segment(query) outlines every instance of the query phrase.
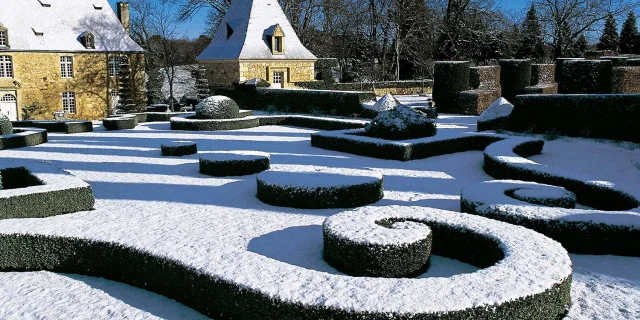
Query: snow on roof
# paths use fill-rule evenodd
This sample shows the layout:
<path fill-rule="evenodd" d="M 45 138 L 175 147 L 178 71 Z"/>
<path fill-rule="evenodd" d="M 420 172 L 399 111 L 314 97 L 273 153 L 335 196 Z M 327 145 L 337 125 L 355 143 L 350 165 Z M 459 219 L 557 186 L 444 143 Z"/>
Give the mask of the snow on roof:
<path fill-rule="evenodd" d="M 288 59 L 305 60 L 313 60 L 317 59 L 310 51 L 303 46 L 292 27 L 277 0 L 234 0 L 210 44 L 200 55 L 197 60 L 246 59 L 271 59 L 284 60 Z M 284 34 L 284 54 L 273 55 L 267 40 L 267 36 L 279 24 Z M 228 37 L 227 25 L 233 29 L 233 33 Z"/>
<path fill-rule="evenodd" d="M 99 52 L 109 51 L 114 52 L 140 52 L 144 50 L 130 38 L 106 0 L 67 0 L 45 1 L 51 6 L 43 6 L 39 0 L 2 0 L 0 15 L 0 24 L 7 28 L 10 51 L 51 51 L 76 52 L 80 51 Z M 86 49 L 80 41 L 80 35 L 90 30 L 95 35 L 95 49 Z"/>

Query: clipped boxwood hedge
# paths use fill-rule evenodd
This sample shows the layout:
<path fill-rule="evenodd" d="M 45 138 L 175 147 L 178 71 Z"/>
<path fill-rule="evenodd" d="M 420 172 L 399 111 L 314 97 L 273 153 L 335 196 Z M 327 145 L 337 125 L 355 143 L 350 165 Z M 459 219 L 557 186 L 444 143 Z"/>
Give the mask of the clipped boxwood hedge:
<path fill-rule="evenodd" d="M 564 64 L 564 62 L 568 61 L 579 60 L 586 60 L 583 58 L 556 58 L 555 63 L 555 73 L 554 78 L 557 83 L 558 81 L 559 83 L 562 72 L 562 68 Z"/>
<path fill-rule="evenodd" d="M 147 112 L 143 113 L 139 113 L 135 114 L 139 120 L 138 122 L 165 122 L 169 121 L 172 117 L 190 114 L 189 112 Z"/>
<path fill-rule="evenodd" d="M 463 91 L 469 90 L 470 68 L 470 62 L 466 61 L 436 61 L 434 68 L 434 75 L 433 98 L 439 113 L 455 113 L 458 109 L 458 94 Z"/>
<path fill-rule="evenodd" d="M 559 76 L 555 78 L 559 86 L 559 93 L 566 94 L 607 94 L 612 93 L 612 65 L 611 61 L 605 60 L 569 60 L 562 62 Z"/>
<path fill-rule="evenodd" d="M 48 142 L 48 135 L 46 130 L 42 129 L 31 129 L 27 130 L 19 129 L 13 129 L 13 134 L 5 135 L 0 135 L 0 150 L 33 146 Z"/>
<path fill-rule="evenodd" d="M 221 152 L 207 155 L 200 158 L 199 163 L 200 173 L 207 175 L 220 177 L 227 176 L 240 176 L 258 173 L 270 169 L 270 155 L 266 153 L 254 151 L 237 151 L 235 152 Z"/>
<path fill-rule="evenodd" d="M 262 202 L 276 206 L 309 209 L 340 208 L 353 208 L 373 203 L 383 198 L 383 179 L 381 174 L 367 171 L 351 169 L 344 174 L 337 175 L 331 168 L 318 171 L 300 172 L 268 171 L 260 173 L 257 177 L 257 196 Z M 360 173 L 356 176 L 348 176 L 353 172 Z M 326 183 L 327 179 L 332 179 L 331 183 Z M 319 180 L 323 181 L 315 184 Z"/>
<path fill-rule="evenodd" d="M 458 97 L 459 101 L 459 108 L 456 113 L 467 115 L 480 115 L 484 111 L 495 101 L 501 97 L 501 89 L 491 89 L 483 90 L 479 89 L 477 90 L 469 90 L 461 92 Z"/>
<path fill-rule="evenodd" d="M 117 117 L 107 118 L 103 119 L 103 125 L 106 130 L 120 130 L 133 129 L 137 126 L 138 122 L 137 121 L 137 117 L 133 116 L 123 116 L 121 117 Z"/>
<path fill-rule="evenodd" d="M 174 142 L 163 144 L 161 146 L 161 154 L 164 156 L 181 156 L 195 154 L 197 153 L 197 145 L 195 142 L 187 141 L 174 141 Z"/>
<path fill-rule="evenodd" d="M 260 126 L 273 125 L 291 126 L 316 129 L 325 130 L 339 130 L 363 128 L 367 122 L 360 120 L 325 118 L 315 117 L 311 116 L 283 115 L 277 116 L 260 116 L 259 119 Z"/>
<path fill-rule="evenodd" d="M 614 67 L 612 70 L 612 93 L 617 94 L 640 94 L 640 66 L 632 67 L 629 66 L 625 67 Z"/>
<path fill-rule="evenodd" d="M 275 89 L 267 88 L 259 88 L 255 89 L 256 101 L 255 109 L 277 111 L 291 113 L 296 113 L 319 114 L 345 116 L 352 116 L 363 112 L 363 108 L 362 104 L 369 101 L 375 101 L 375 94 L 372 92 L 358 92 L 314 90 Z"/>
<path fill-rule="evenodd" d="M 258 127 L 260 124 L 259 118 L 255 117 L 249 117 L 230 119 L 200 119 L 195 116 L 193 113 L 190 114 L 178 116 L 171 118 L 171 130 L 198 131 L 211 131 L 230 130 L 234 130 Z"/>
<path fill-rule="evenodd" d="M 618 95 L 584 95 L 530 95 L 518 96 L 514 104 L 514 108 L 509 121 L 509 129 L 513 131 L 538 133 L 555 132 L 561 135 L 577 137 L 597 138 L 640 142 L 640 94 Z"/>
<path fill-rule="evenodd" d="M 502 89 L 502 97 L 513 103 L 516 96 L 525 92 L 525 88 L 530 85 L 532 64 L 531 60 L 518 60 L 514 59 L 512 60 L 500 60 L 500 65 L 501 69 L 500 74 L 500 82 Z"/>
<path fill-rule="evenodd" d="M 0 165 L 0 173 L 2 177 L 3 189 L 0 189 L 0 219 L 21 218 L 40 218 L 74 212 L 92 210 L 95 199 L 90 185 L 66 172 L 46 162 L 19 160 L 21 161 L 3 161 Z M 10 193 L 3 191 L 7 189 L 13 189 Z"/>
<path fill-rule="evenodd" d="M 378 94 L 383 93 L 381 92 L 396 94 L 415 94 L 420 93 L 423 91 L 428 92 L 433 86 L 433 80 L 429 79 L 424 79 L 422 80 L 413 80 L 391 81 L 369 82 L 337 83 L 330 83 L 323 81 L 296 82 L 295 86 L 300 88 L 316 90 L 354 91 L 366 91 L 371 90 Z"/>
<path fill-rule="evenodd" d="M 23 121 L 13 121 L 12 123 L 14 127 L 23 128 L 28 127 L 44 129 L 50 132 L 56 132 L 72 134 L 74 133 L 93 132 L 93 125 L 91 121 L 51 121 L 29 120 L 25 120 Z"/>

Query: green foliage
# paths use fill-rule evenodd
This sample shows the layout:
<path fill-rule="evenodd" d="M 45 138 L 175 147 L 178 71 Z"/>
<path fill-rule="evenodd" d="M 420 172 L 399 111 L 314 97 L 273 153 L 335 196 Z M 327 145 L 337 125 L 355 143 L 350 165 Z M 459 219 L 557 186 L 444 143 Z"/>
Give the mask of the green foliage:
<path fill-rule="evenodd" d="M 271 106 L 275 106 L 280 112 L 313 114 L 318 113 L 331 115 L 350 116 L 361 113 L 363 110 L 362 103 L 373 100 L 375 96 L 373 92 L 346 92 L 322 90 L 300 90 L 278 89 L 264 89 L 262 88 L 255 91 L 256 97 L 256 109 L 261 110 L 266 110 Z"/>
<path fill-rule="evenodd" d="M 162 72 L 158 69 L 152 69 L 147 71 L 148 80 L 147 81 L 147 90 L 146 95 L 147 99 L 147 103 L 151 105 L 156 104 L 160 104 L 164 103 L 164 97 L 162 92 L 162 88 L 164 80 L 164 76 Z"/>
<path fill-rule="evenodd" d="M 573 47 L 574 48 L 575 56 L 584 56 L 589 48 L 589 44 L 584 34 L 581 34 L 575 43 Z"/>
<path fill-rule="evenodd" d="M 199 102 L 212 95 L 209 85 L 209 82 L 206 76 L 206 69 L 201 66 L 196 66 L 191 72 L 192 77 L 196 80 L 196 84 L 195 84 Z"/>
<path fill-rule="evenodd" d="M 5 135 L 14 133 L 13 132 L 13 128 L 12 124 L 10 120 L 7 116 L 0 114 L 0 135 Z"/>
<path fill-rule="evenodd" d="M 605 24 L 602 35 L 600 38 L 600 42 L 597 44 L 598 50 L 610 50 L 616 52 L 618 51 L 618 46 L 620 41 L 617 29 L 617 23 L 613 15 L 610 14 L 606 19 Z"/>
<path fill-rule="evenodd" d="M 516 57 L 520 59 L 526 59 L 543 60 L 545 56 L 545 46 L 541 26 L 537 14 L 537 12 L 534 5 L 532 4 L 528 12 L 522 27 L 523 30 L 520 34 L 520 39 L 516 53 Z"/>
<path fill-rule="evenodd" d="M 640 49 L 640 48 L 634 48 L 639 45 L 636 42 L 635 37 L 638 32 L 636 17 L 633 11 L 631 11 L 623 25 L 622 30 L 620 36 L 620 53 L 627 54 L 633 53 L 636 51 L 633 49 Z"/>
<path fill-rule="evenodd" d="M 25 120 L 34 120 L 37 116 L 42 115 L 46 112 L 46 108 L 39 102 L 33 102 L 32 104 L 25 106 L 22 107 L 22 119 Z"/>

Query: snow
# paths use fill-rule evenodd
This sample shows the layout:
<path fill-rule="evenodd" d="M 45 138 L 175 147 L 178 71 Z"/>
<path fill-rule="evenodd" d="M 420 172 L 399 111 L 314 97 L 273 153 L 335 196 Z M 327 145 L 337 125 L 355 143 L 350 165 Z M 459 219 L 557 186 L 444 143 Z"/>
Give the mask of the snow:
<path fill-rule="evenodd" d="M 96 0 L 92 1 L 76 0 L 52 1 L 51 7 L 43 7 L 37 0 L 3 0 L 0 12 L 0 21 L 8 30 L 10 51 L 39 51 L 82 52 L 143 52 L 142 48 L 129 37 L 113 11 L 107 0 Z M 95 49 L 86 49 L 79 39 L 79 35 L 90 30 L 95 35 Z M 103 9 L 97 10 L 93 4 L 99 4 Z M 34 31 L 43 32 L 43 36 L 37 36 Z"/>
<path fill-rule="evenodd" d="M 196 59 L 200 61 L 213 60 L 235 59 L 304 60 L 313 60 L 317 59 L 310 51 L 303 46 L 280 6 L 277 0 L 237 0 L 232 2 L 213 39 L 207 48 Z M 268 31 L 279 24 L 284 34 L 283 41 L 284 54 L 272 54 L 267 38 Z M 233 29 L 232 35 L 228 37 L 227 24 Z"/>
<path fill-rule="evenodd" d="M 393 109 L 402 104 L 391 94 L 386 94 L 372 105 L 364 104 L 363 106 L 366 108 L 376 111 L 380 112 Z"/>
<path fill-rule="evenodd" d="M 495 101 L 478 117 L 478 121 L 483 122 L 494 120 L 501 118 L 508 117 L 514 109 L 513 105 L 502 97 Z"/>
<path fill-rule="evenodd" d="M 27 189 L 21 188 L 2 190 L 0 193 L 0 198 L 8 198 L 26 194 L 37 193 L 43 193 L 66 189 L 81 188 L 88 187 L 87 183 L 58 168 L 50 163 L 41 161 L 22 160 L 10 159 L 3 159 L 0 163 L 0 169 L 25 167 L 43 183 L 41 185 L 33 186 Z"/>
<path fill-rule="evenodd" d="M 257 175 L 257 179 L 268 185 L 288 186 L 306 189 L 326 188 L 339 187 L 373 183 L 384 179 L 381 173 L 370 170 L 367 170 L 313 166 L 301 166 L 291 165 L 285 168 L 267 170 Z"/>
<path fill-rule="evenodd" d="M 40 219 L 22 219 L 0 220 L 0 233 L 16 232 L 85 237 L 117 242 L 183 261 L 206 272 L 215 273 L 271 295 L 295 299 L 304 293 L 305 301 L 329 304 L 373 305 L 377 308 L 400 309 L 424 303 L 415 298 L 415 279 L 379 279 L 370 281 L 344 276 L 326 264 L 322 258 L 322 223 L 326 217 L 339 213 L 341 209 L 306 210 L 268 206 L 255 198 L 256 176 L 217 178 L 198 174 L 198 158 L 220 150 L 255 150 L 271 154 L 272 169 L 287 171 L 294 167 L 320 166 L 350 169 L 369 169 L 384 175 L 385 197 L 373 206 L 417 206 L 459 211 L 460 193 L 465 186 L 493 179 L 482 170 L 483 154 L 477 150 L 406 162 L 375 159 L 310 147 L 309 135 L 317 130 L 277 126 L 269 126 L 233 131 L 203 132 L 171 131 L 168 123 L 142 123 L 132 131 L 108 131 L 96 126 L 94 132 L 69 135 L 52 133 L 45 145 L 0 151 L 0 163 L 13 159 L 33 159 L 50 161 L 91 184 L 97 199 L 95 210 Z M 80 276 L 30 273 L 0 273 L 0 286 L 11 289 L 0 292 L 0 318 L 102 318 L 107 309 L 117 318 L 152 318 L 146 312 L 161 318 L 198 318 L 195 312 L 170 300 L 147 300 L 148 292 L 115 283 L 116 289 L 95 289 L 103 279 L 86 277 L 82 281 L 91 281 L 93 289 L 70 284 L 67 278 Z M 596 318 L 625 319 L 639 318 L 640 280 L 637 272 L 640 268 L 640 258 L 631 257 L 570 255 L 575 268 L 572 289 L 572 306 L 567 319 L 591 319 Z M 636 153 L 627 146 L 589 140 L 574 143 L 561 140 L 547 141 L 544 154 L 529 159 L 565 171 L 572 168 L 585 176 L 597 171 L 596 180 L 638 186 L 631 161 Z M 481 270 L 456 260 L 432 256 L 430 271 L 419 277 L 441 283 L 447 277 L 472 276 Z M 453 136 L 475 131 L 476 117 L 445 116 L 438 120 L 440 134 Z M 158 148 L 164 141 L 187 140 L 197 142 L 201 153 L 178 158 L 161 157 Z M 377 294 L 383 287 L 403 297 Z M 456 302 L 433 300 L 449 308 Z M 33 303 L 32 296 L 41 299 L 42 303 Z M 584 160 L 570 163 L 572 158 Z"/>
<path fill-rule="evenodd" d="M 239 151 L 215 151 L 208 153 L 206 153 L 199 158 L 209 161 L 219 162 L 238 161 L 247 161 L 258 160 L 266 158 L 269 159 L 270 155 L 267 153 L 256 151 Z"/>

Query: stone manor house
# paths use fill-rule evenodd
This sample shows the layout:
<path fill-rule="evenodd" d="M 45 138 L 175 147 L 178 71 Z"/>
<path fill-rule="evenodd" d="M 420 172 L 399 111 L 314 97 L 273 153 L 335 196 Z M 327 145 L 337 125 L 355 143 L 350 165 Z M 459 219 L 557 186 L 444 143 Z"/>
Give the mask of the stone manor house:
<path fill-rule="evenodd" d="M 118 2 L 118 16 L 113 12 L 107 0 L 0 0 L 0 112 L 7 115 L 13 120 L 21 118 L 22 107 L 37 104 L 43 106 L 36 118 L 51 119 L 54 111 L 65 111 L 67 118 L 88 119 L 101 119 L 116 105 L 119 96 L 117 79 L 123 59 L 143 61 L 143 49 L 129 37 L 129 3 Z M 135 76 L 144 77 L 144 68 Z"/>
<path fill-rule="evenodd" d="M 269 81 L 273 87 L 284 88 L 290 87 L 296 82 L 310 81 L 314 80 L 314 64 L 317 59 L 312 53 L 303 46 L 293 29 L 277 0 L 233 0 L 210 45 L 201 53 L 197 59 L 207 70 L 207 76 L 209 83 L 215 86 L 228 86 L 235 82 L 241 83 L 254 78 L 259 78 Z"/>

